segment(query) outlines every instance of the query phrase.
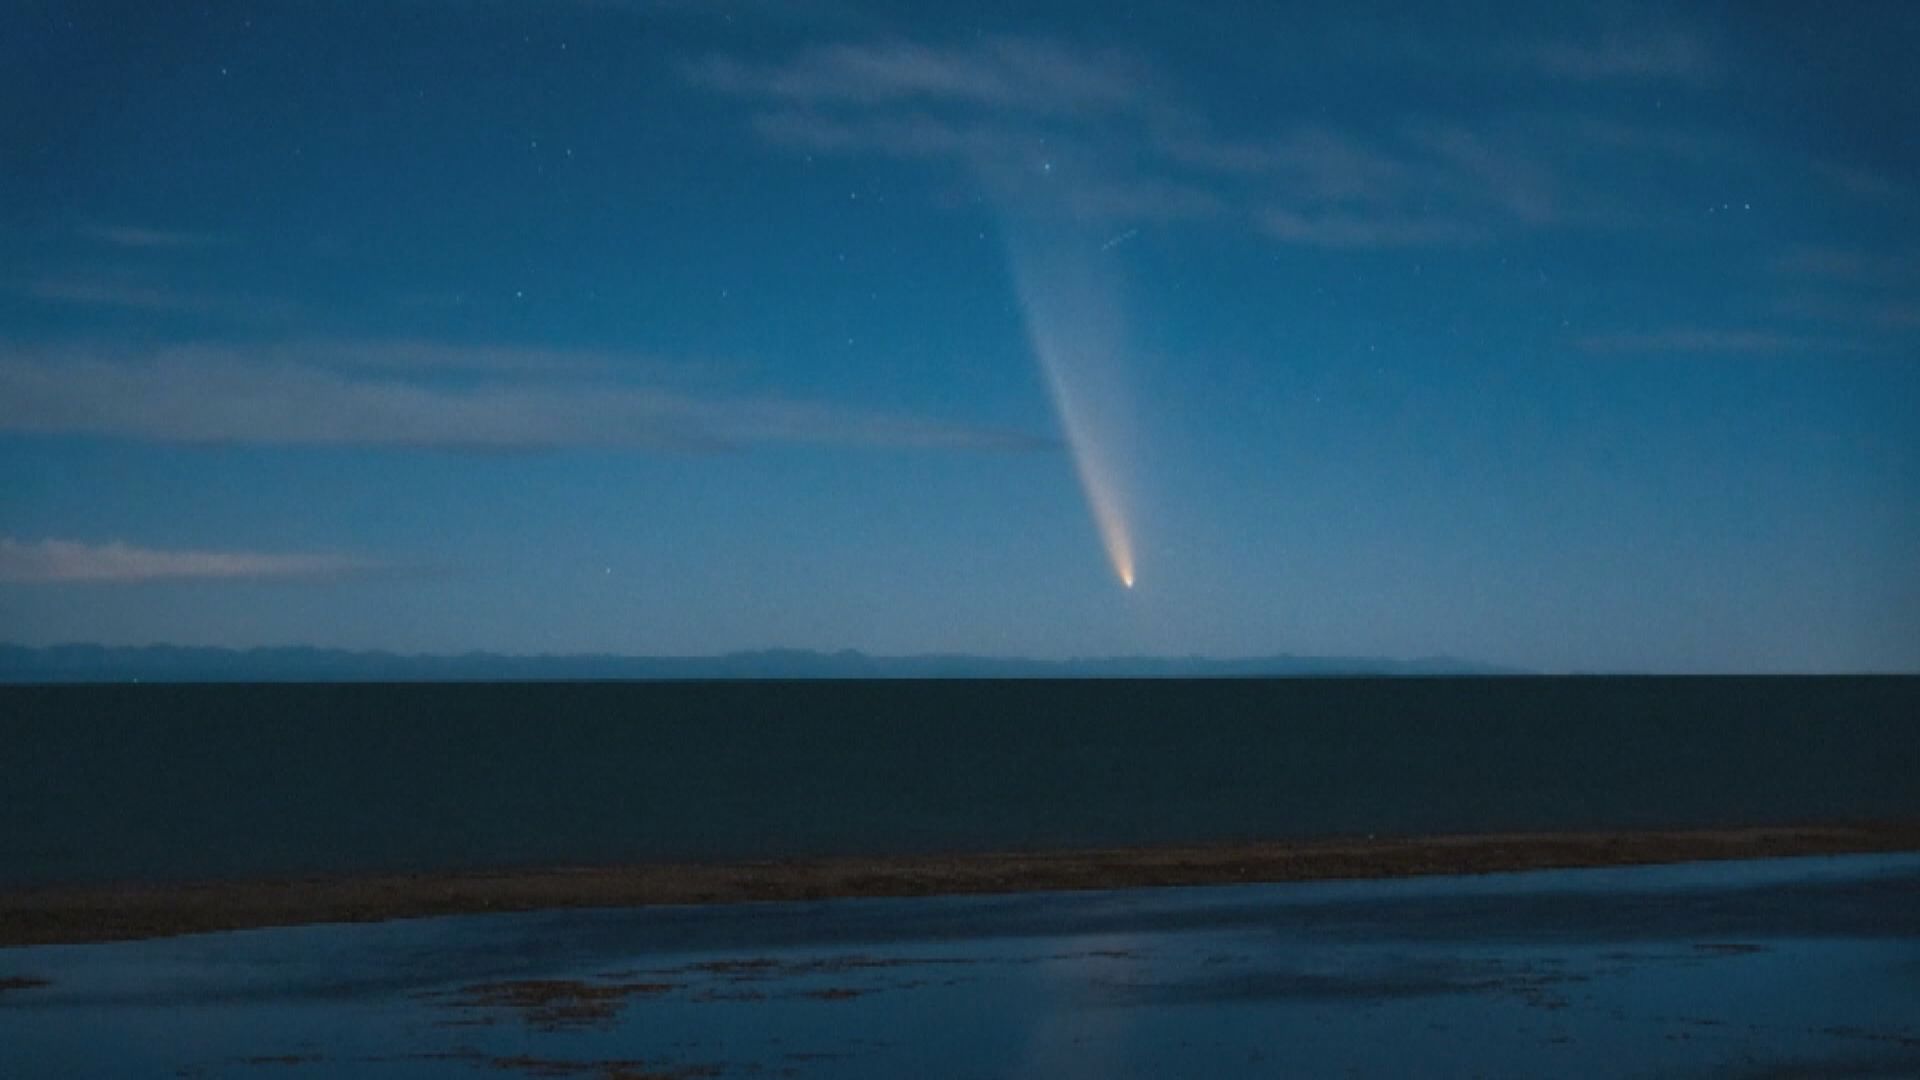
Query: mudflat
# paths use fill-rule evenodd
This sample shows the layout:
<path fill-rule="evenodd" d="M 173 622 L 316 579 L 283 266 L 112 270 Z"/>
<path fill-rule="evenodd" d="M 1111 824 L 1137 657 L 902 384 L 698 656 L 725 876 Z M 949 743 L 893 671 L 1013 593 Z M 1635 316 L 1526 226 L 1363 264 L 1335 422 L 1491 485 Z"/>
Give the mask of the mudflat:
<path fill-rule="evenodd" d="M 127 940 L 249 928 L 546 909 L 918 896 L 1397 877 L 1920 850 L 1920 821 L 1790 827 L 1327 838 L 1318 840 L 1175 847 L 602 866 L 175 883 L 34 887 L 0 891 L 0 947 Z"/>

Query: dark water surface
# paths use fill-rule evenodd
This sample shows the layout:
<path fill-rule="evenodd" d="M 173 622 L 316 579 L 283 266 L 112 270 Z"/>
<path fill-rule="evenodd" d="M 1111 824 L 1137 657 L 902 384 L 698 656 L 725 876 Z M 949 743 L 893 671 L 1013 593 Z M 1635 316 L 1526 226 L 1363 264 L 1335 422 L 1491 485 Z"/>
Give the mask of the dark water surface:
<path fill-rule="evenodd" d="M 225 1080 L 319 1077 L 861 1078 L 1436 1077 L 1645 1077 L 1920 1076 L 1920 855 L 1814 858 L 1408 880 L 493 915 L 233 932 L 147 942 L 0 949 L 0 1075 L 24 1079 L 168 1076 Z"/>
<path fill-rule="evenodd" d="M 953 851 L 1205 842 L 1331 834 L 1799 823 L 1920 817 L 1920 678 L 1450 678 L 1400 679 L 46 686 L 0 688 L 0 884 L 235 876 L 640 860 Z"/>

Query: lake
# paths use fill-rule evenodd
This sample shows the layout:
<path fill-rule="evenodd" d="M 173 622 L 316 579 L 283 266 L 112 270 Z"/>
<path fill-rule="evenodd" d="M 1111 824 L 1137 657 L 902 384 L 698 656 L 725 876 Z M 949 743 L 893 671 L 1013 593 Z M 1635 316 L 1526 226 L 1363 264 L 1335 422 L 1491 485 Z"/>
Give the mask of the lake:
<path fill-rule="evenodd" d="M 0 690 L 0 885 L 843 854 L 918 853 L 1220 842 L 1327 835 L 1780 824 L 1920 818 L 1920 678 L 1380 678 L 1376 679 L 16 686 Z"/>

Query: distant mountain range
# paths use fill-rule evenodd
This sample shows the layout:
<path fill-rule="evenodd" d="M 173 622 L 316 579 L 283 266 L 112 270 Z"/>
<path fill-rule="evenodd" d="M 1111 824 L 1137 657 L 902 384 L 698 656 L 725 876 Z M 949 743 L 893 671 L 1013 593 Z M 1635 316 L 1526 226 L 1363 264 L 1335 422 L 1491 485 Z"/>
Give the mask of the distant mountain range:
<path fill-rule="evenodd" d="M 1515 670 L 1444 657 L 1401 659 L 1280 655 L 1234 659 L 1191 657 L 1110 657 L 1056 661 L 962 655 L 874 656 L 850 650 L 829 653 L 778 649 L 699 657 L 659 657 L 586 654 L 524 656 L 475 652 L 455 655 L 415 655 L 302 647 L 235 649 L 172 646 L 120 647 L 78 644 L 38 648 L 0 644 L 0 683 L 460 681 L 969 678 L 1216 678 L 1334 676 L 1435 676 L 1517 674 Z"/>

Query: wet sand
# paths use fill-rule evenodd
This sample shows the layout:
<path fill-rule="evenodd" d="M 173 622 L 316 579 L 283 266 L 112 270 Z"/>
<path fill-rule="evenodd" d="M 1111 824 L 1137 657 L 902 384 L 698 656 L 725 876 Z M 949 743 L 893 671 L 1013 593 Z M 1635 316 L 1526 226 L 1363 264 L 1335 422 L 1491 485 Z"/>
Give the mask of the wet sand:
<path fill-rule="evenodd" d="M 247 881 L 28 888 L 0 891 L 0 947 L 130 940 L 248 928 L 358 922 L 474 913 L 878 897 L 901 897 L 1450 875 L 1812 855 L 1920 851 L 1920 821 L 1863 825 L 1375 838 L 1367 837 L 1198 847 L 647 865 Z"/>

